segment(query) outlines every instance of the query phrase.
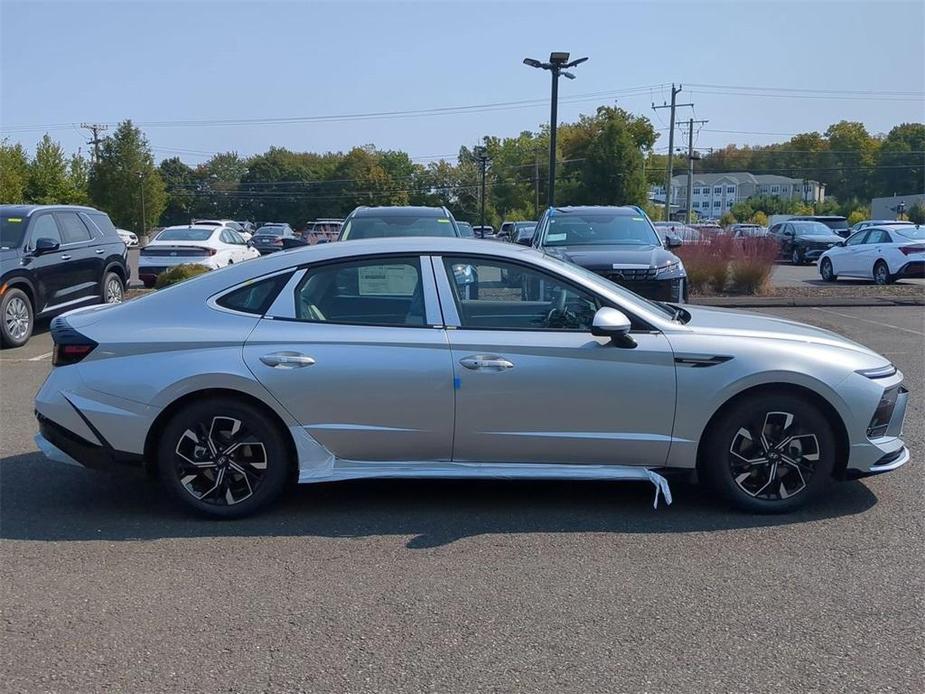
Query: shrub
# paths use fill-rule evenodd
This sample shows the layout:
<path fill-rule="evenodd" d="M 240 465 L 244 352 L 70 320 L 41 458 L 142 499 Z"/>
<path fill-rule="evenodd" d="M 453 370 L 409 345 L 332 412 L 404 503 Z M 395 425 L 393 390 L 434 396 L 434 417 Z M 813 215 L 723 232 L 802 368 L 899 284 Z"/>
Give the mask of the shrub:
<path fill-rule="evenodd" d="M 678 254 L 684 262 L 690 288 L 695 293 L 703 293 L 711 290 L 717 292 L 723 292 L 727 283 L 729 264 L 733 255 L 734 243 L 730 235 L 723 233 L 711 234 L 704 243 L 682 245 L 678 250 Z"/>
<path fill-rule="evenodd" d="M 753 294 L 762 293 L 767 287 L 778 253 L 778 246 L 777 241 L 770 237 L 747 237 L 739 241 L 731 265 L 730 275 L 732 292 L 740 294 Z"/>
<path fill-rule="evenodd" d="M 209 268 L 196 264 L 180 264 L 158 275 L 155 285 L 155 289 L 160 289 L 199 275 L 209 271 Z"/>

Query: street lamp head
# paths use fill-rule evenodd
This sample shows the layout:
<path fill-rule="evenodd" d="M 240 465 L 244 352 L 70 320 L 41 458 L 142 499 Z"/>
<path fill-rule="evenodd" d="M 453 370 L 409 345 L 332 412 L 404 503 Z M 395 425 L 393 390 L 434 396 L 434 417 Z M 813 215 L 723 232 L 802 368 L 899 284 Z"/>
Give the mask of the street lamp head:
<path fill-rule="evenodd" d="M 524 58 L 523 61 L 524 64 L 535 68 L 538 68 L 542 67 L 542 63 L 536 59 L 528 58 Z"/>
<path fill-rule="evenodd" d="M 588 60 L 588 57 L 581 57 L 583 58 L 576 59 L 568 63 L 563 67 L 570 68 L 575 67 Z"/>
<path fill-rule="evenodd" d="M 565 65 L 568 62 L 570 54 L 567 52 L 550 52 L 549 62 L 554 65 L 561 66 Z"/>
<path fill-rule="evenodd" d="M 560 74 L 565 77 L 571 80 L 575 80 L 575 75 L 567 71 L 562 71 Z"/>

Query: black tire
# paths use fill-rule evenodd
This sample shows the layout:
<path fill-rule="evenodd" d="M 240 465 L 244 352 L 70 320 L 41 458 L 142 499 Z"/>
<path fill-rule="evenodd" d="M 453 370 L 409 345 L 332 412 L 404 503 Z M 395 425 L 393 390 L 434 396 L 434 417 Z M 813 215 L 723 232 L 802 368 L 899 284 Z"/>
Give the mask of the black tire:
<path fill-rule="evenodd" d="M 883 286 L 893 282 L 893 278 L 889 272 L 888 264 L 882 260 L 878 260 L 875 264 L 873 268 L 872 274 L 875 284 Z"/>
<path fill-rule="evenodd" d="M 827 282 L 833 282 L 837 280 L 837 275 L 835 275 L 831 261 L 829 258 L 823 258 L 819 266 L 820 274 L 823 280 Z"/>
<path fill-rule="evenodd" d="M 791 254 L 791 263 L 794 265 L 801 265 L 805 263 L 803 252 L 798 248 L 794 247 Z"/>
<path fill-rule="evenodd" d="M 788 513 L 810 503 L 831 481 L 835 463 L 836 441 L 830 424 L 819 408 L 804 398 L 786 393 L 765 393 L 736 401 L 735 406 L 725 410 L 707 435 L 700 465 L 706 481 L 719 496 L 738 509 L 753 513 Z"/>
<path fill-rule="evenodd" d="M 0 300 L 0 341 L 3 347 L 10 348 L 20 347 L 26 344 L 31 336 L 34 326 L 34 310 L 29 298 L 22 290 L 9 287 Z"/>
<path fill-rule="evenodd" d="M 101 299 L 103 303 L 122 303 L 124 300 L 124 294 L 125 286 L 123 280 L 117 273 L 111 271 L 104 274 L 101 283 Z"/>
<path fill-rule="evenodd" d="M 157 453 L 158 470 L 162 483 L 181 504 L 202 515 L 218 518 L 239 518 L 249 515 L 273 502 L 285 488 L 291 468 L 291 460 L 283 438 L 285 434 L 271 417 L 249 403 L 228 398 L 216 398 L 194 402 L 175 413 L 162 432 Z"/>

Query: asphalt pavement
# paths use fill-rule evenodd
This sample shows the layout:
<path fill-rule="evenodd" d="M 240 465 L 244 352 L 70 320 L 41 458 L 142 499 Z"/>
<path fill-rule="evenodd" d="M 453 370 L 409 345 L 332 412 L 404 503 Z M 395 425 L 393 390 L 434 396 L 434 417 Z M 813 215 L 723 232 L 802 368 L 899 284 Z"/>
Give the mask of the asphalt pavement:
<path fill-rule="evenodd" d="M 834 284 L 825 282 L 821 279 L 817 263 L 812 263 L 798 266 L 785 262 L 778 262 L 774 267 L 771 278 L 771 285 L 775 287 L 799 287 L 816 286 L 848 288 L 852 286 L 869 286 L 873 284 L 870 280 L 839 278 Z M 925 288 L 925 279 L 913 278 L 898 279 L 897 285 L 917 285 Z"/>
<path fill-rule="evenodd" d="M 299 487 L 277 508 L 255 518 L 225 523 L 192 518 L 173 506 L 155 484 L 131 475 L 114 477 L 46 462 L 33 447 L 32 397 L 50 368 L 48 334 L 39 334 L 24 349 L 0 351 L 0 567 L 3 620 L 0 687 L 4 691 L 292 691 L 797 692 L 862 691 L 918 692 L 925 691 L 923 473 L 925 442 L 923 347 L 925 313 L 920 307 L 838 308 L 765 309 L 765 312 L 836 330 L 887 355 L 904 371 L 911 396 L 905 429 L 913 461 L 892 475 L 834 485 L 825 499 L 813 509 L 783 517 L 750 516 L 725 510 L 697 487 L 674 481 L 674 505 L 653 510 L 650 484 L 583 482 L 366 481 Z"/>

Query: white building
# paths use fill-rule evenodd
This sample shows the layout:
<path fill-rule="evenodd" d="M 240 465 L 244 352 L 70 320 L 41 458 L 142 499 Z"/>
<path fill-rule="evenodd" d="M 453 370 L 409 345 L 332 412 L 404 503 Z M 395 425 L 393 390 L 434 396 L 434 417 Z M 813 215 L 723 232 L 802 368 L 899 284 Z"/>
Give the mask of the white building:
<path fill-rule="evenodd" d="M 691 203 L 691 209 L 702 218 L 717 218 L 727 211 L 736 203 L 753 196 L 764 195 L 810 202 L 822 202 L 825 198 L 825 184 L 816 181 L 775 175 L 756 175 L 744 172 L 694 174 Z M 688 206 L 687 195 L 687 173 L 672 177 L 671 205 L 673 209 L 686 210 Z M 650 189 L 650 199 L 664 204 L 664 185 Z"/>

